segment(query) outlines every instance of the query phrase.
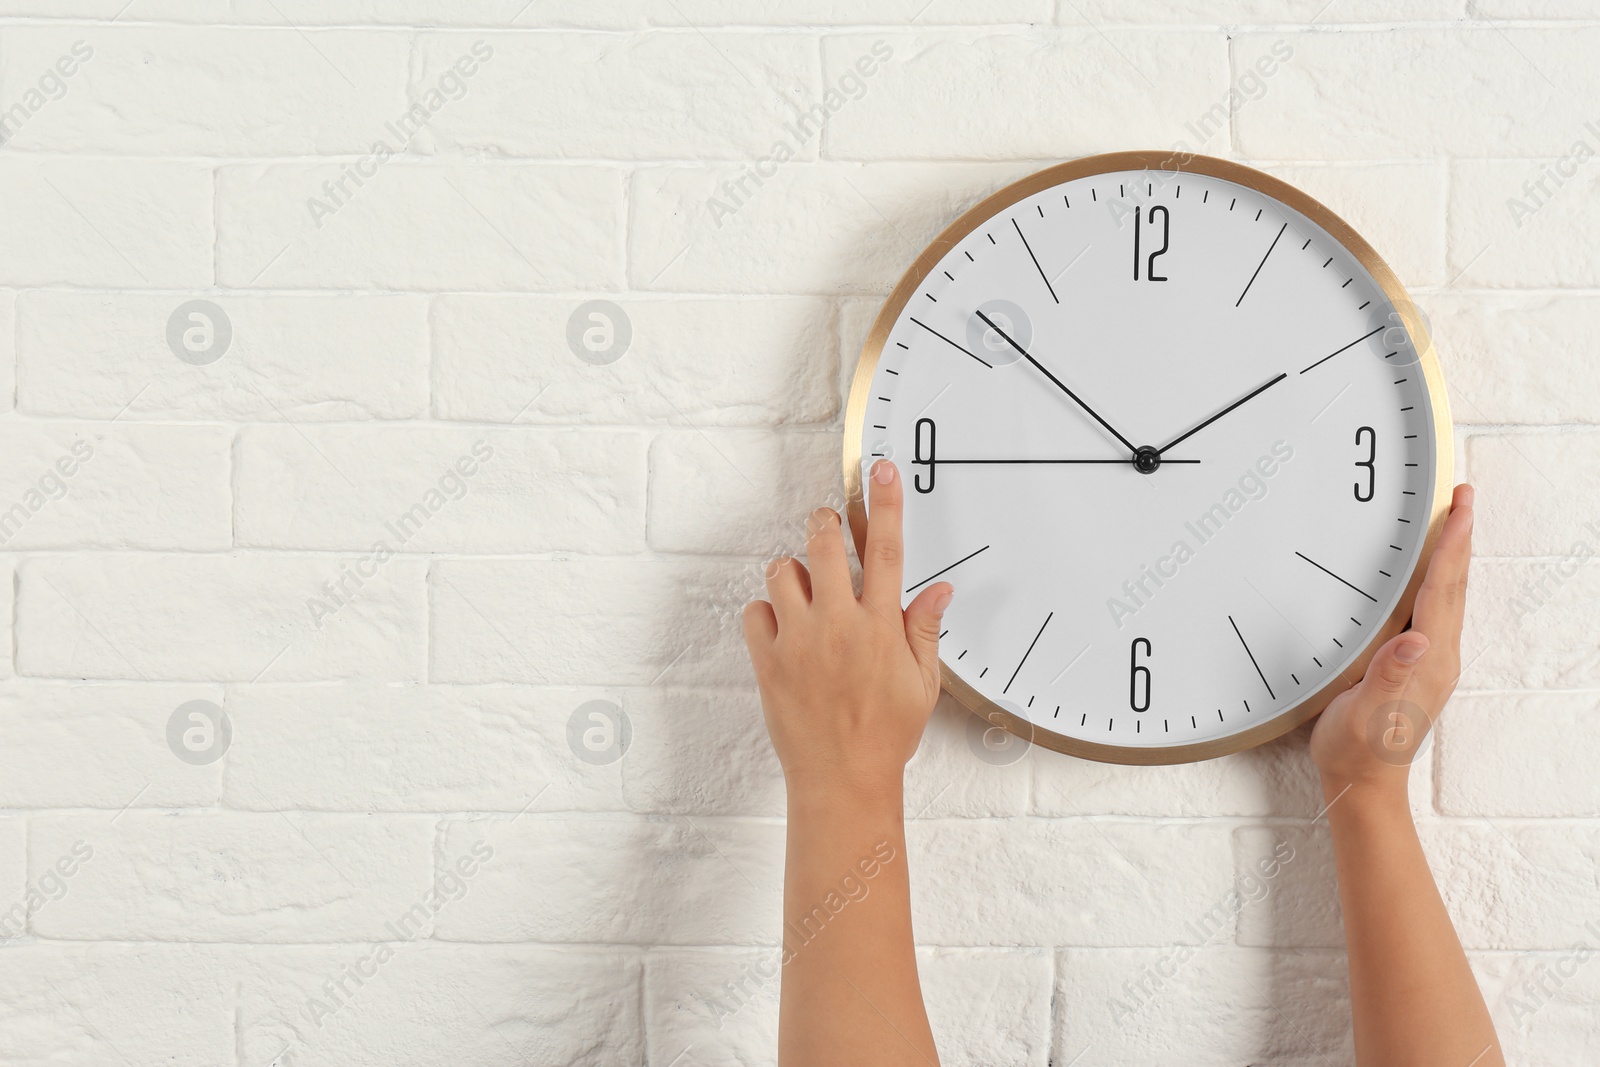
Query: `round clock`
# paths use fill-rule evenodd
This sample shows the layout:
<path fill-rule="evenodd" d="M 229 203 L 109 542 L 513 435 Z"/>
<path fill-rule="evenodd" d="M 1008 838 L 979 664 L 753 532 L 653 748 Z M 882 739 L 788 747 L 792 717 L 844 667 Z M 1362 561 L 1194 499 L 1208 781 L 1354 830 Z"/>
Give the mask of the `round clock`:
<path fill-rule="evenodd" d="M 1014 734 L 1056 750 L 1106 762 L 1152 764 L 1202 760 L 1264 742 L 1304 722 L 1360 677 L 1374 649 L 1402 628 L 1447 508 L 1452 484 L 1450 421 L 1439 368 L 1421 318 L 1391 270 L 1349 226 L 1311 197 L 1268 175 L 1224 160 L 1159 152 L 1101 154 L 1050 168 L 998 191 L 955 221 L 911 266 L 876 319 L 859 362 L 848 405 L 844 468 L 858 550 L 865 530 L 864 473 L 880 457 L 894 460 L 905 478 L 905 602 L 931 581 L 950 580 L 958 590 L 941 636 L 942 684 L 967 707 Z"/>

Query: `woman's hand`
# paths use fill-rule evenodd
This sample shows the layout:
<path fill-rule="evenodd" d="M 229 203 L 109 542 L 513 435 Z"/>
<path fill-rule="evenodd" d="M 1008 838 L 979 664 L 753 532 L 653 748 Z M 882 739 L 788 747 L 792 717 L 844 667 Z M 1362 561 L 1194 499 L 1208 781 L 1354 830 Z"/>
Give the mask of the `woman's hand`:
<path fill-rule="evenodd" d="M 1455 687 L 1460 671 L 1460 644 L 1470 555 L 1474 491 L 1468 484 L 1456 487 L 1448 518 L 1415 601 L 1411 628 L 1387 642 L 1374 656 L 1361 683 L 1337 697 L 1320 716 L 1311 736 L 1310 749 L 1329 799 L 1347 789 L 1404 795 L 1411 762 Z"/>
<path fill-rule="evenodd" d="M 879 795 L 900 792 L 905 764 L 915 752 L 940 691 L 937 647 L 941 618 L 954 589 L 944 581 L 925 588 L 902 613 L 902 481 L 893 463 L 883 459 L 873 466 L 868 486 L 871 518 L 865 544 L 862 594 L 854 594 L 839 514 L 831 509 L 820 508 L 808 518 L 807 568 L 791 557 L 769 565 L 767 584 L 770 601 L 752 601 L 744 611 L 744 631 L 760 689 L 768 729 L 792 793 L 799 787 Z"/>

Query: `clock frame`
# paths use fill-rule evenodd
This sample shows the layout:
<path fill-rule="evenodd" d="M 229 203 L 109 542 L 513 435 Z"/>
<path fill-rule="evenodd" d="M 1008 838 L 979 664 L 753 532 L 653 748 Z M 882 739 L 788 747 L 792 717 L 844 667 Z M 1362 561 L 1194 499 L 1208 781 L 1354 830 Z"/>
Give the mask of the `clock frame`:
<path fill-rule="evenodd" d="M 1023 739 L 1055 751 L 1099 762 L 1132 765 L 1160 765 L 1202 761 L 1261 745 L 1296 728 L 1320 713 L 1335 696 L 1360 680 L 1377 648 L 1405 628 L 1448 511 L 1453 488 L 1453 431 L 1442 373 L 1430 334 L 1402 284 L 1376 251 L 1351 227 L 1325 205 L 1287 183 L 1252 168 L 1223 159 L 1171 151 L 1129 151 L 1090 156 L 1049 167 L 998 190 L 959 216 L 920 254 L 899 281 L 872 324 L 856 368 L 846 409 L 842 462 L 849 524 L 859 555 L 864 545 L 867 522 L 861 466 L 866 407 L 882 349 L 908 302 L 939 263 L 961 240 L 1009 206 L 1061 183 L 1109 172 L 1193 173 L 1235 183 L 1269 197 L 1302 214 L 1324 230 L 1362 265 L 1398 314 L 1416 352 L 1431 408 L 1434 464 L 1428 526 L 1412 572 L 1391 614 L 1376 628 L 1347 668 L 1283 711 L 1245 730 L 1197 742 L 1166 746 L 1129 746 L 1092 741 L 1055 732 L 1006 710 L 969 685 L 941 659 L 941 686 L 973 713 Z"/>

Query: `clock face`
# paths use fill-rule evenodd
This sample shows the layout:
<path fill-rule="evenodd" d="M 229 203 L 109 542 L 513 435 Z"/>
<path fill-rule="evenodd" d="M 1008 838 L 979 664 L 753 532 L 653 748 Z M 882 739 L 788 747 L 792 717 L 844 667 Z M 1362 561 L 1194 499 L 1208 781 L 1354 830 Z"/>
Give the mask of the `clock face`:
<path fill-rule="evenodd" d="M 1448 424 L 1436 362 L 1400 285 L 1361 239 L 1309 197 L 1246 167 L 1197 157 L 1175 172 L 1165 154 L 1130 153 L 1065 164 L 996 194 L 951 227 L 902 282 L 873 329 L 852 393 L 846 475 L 857 501 L 865 471 L 881 456 L 897 462 L 905 480 L 905 603 L 931 582 L 948 579 L 957 590 L 940 643 L 946 686 L 972 708 L 1027 738 L 1067 752 L 1120 762 L 1181 762 L 1246 747 L 1293 728 L 1358 677 L 1370 650 L 1402 625 L 1450 483 L 1449 450 L 1437 437 Z"/>

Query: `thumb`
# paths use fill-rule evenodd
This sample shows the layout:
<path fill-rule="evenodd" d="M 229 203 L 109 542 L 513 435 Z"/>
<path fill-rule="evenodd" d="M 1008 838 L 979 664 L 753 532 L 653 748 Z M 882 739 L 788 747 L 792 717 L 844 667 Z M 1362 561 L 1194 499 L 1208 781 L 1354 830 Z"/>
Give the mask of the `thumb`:
<path fill-rule="evenodd" d="M 918 663 L 925 670 L 937 672 L 938 644 L 942 617 L 953 597 L 953 588 L 949 583 L 941 582 L 929 587 L 916 597 L 904 612 L 904 624 L 907 641 Z"/>
<path fill-rule="evenodd" d="M 1427 636 L 1415 631 L 1407 631 L 1382 646 L 1368 667 L 1362 686 L 1374 695 L 1387 698 L 1397 698 L 1405 692 L 1414 674 L 1417 665 L 1429 646 Z"/>

